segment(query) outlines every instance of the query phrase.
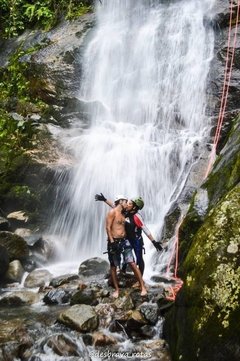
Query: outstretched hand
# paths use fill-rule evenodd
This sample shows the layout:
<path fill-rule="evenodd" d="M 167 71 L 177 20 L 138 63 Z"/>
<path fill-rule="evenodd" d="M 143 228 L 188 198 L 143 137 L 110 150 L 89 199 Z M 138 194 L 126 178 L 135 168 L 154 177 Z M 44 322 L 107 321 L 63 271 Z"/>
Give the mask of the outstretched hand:
<path fill-rule="evenodd" d="M 162 251 L 163 249 L 162 244 L 160 242 L 153 240 L 152 242 L 157 251 Z"/>
<path fill-rule="evenodd" d="M 95 201 L 104 201 L 105 202 L 107 200 L 103 194 L 101 192 L 100 194 L 96 194 L 95 197 Z"/>

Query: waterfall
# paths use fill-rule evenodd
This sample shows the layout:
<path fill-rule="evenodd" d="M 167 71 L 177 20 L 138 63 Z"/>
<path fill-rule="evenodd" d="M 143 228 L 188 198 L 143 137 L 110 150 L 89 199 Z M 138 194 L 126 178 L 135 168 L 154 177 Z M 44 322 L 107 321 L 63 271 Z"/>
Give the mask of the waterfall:
<path fill-rule="evenodd" d="M 155 1 L 151 0 L 96 0 L 96 25 L 85 51 L 83 61 L 83 75 L 79 92 L 79 99 L 88 104 L 91 110 L 91 120 L 86 130 L 76 124 L 70 137 L 65 140 L 74 157 L 74 166 L 62 196 L 61 211 L 55 223 L 54 231 L 66 244 L 63 257 L 80 261 L 92 256 L 101 256 L 106 247 L 105 217 L 108 209 L 104 203 L 94 201 L 94 194 L 101 192 L 110 200 L 117 194 L 124 194 L 128 197 L 140 196 L 146 201 L 142 214 L 153 234 L 158 234 L 162 227 L 164 217 L 174 199 L 172 195 L 180 191 L 194 158 L 194 150 L 197 144 L 204 144 L 207 140 L 210 124 L 206 109 L 207 105 L 206 89 L 209 70 L 213 54 L 214 36 L 209 20 L 214 0 Z M 149 261 L 154 251 L 151 244 L 146 240 L 149 251 L 145 257 Z"/>

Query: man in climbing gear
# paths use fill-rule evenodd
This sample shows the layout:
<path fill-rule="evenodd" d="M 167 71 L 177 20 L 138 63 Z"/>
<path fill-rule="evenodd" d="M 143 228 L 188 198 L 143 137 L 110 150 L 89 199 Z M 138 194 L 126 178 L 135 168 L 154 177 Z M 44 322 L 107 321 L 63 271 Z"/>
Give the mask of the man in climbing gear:
<path fill-rule="evenodd" d="M 144 245 L 142 235 L 142 231 L 144 232 L 153 244 L 157 251 L 162 251 L 163 248 L 160 242 L 155 241 L 155 240 L 151 233 L 145 225 L 142 216 L 137 212 L 144 207 L 144 203 L 143 198 L 139 197 L 128 200 L 125 210 L 125 227 L 127 239 L 129 240 L 132 247 L 134 251 L 136 258 L 136 262 L 143 276 L 145 265 L 143 258 Z M 103 201 L 111 207 L 113 207 L 113 203 L 109 200 L 106 199 L 104 195 L 101 193 L 95 195 L 95 201 Z M 126 264 L 124 264 L 121 270 L 126 271 Z"/>
<path fill-rule="evenodd" d="M 124 262 L 130 266 L 136 278 L 140 285 L 141 292 L 141 296 L 145 296 L 147 293 L 142 277 L 141 273 L 139 269 L 134 261 L 134 257 L 132 252 L 132 248 L 129 241 L 126 237 L 125 226 L 125 218 L 124 213 L 127 203 L 127 199 L 121 195 L 116 197 L 114 203 L 115 207 L 108 212 L 106 219 L 106 229 L 108 237 L 108 254 L 110 265 L 110 271 L 112 280 L 115 290 L 112 297 L 117 298 L 119 295 L 119 289 L 117 277 L 117 267 L 120 267 L 121 255 L 123 255 Z"/>

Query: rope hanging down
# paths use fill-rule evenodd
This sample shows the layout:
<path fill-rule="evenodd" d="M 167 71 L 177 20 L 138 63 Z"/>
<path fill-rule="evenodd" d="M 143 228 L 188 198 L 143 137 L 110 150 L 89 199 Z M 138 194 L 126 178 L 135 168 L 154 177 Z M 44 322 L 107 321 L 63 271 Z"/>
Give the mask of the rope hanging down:
<path fill-rule="evenodd" d="M 237 37 L 238 26 L 240 10 L 240 0 L 238 0 L 237 5 L 237 10 L 234 36 L 230 61 L 229 59 L 230 55 L 231 41 L 231 35 L 233 19 L 233 5 L 234 0 L 231 0 L 230 6 L 230 14 L 228 34 L 228 39 L 226 59 L 225 67 L 224 72 L 224 81 L 219 112 L 216 130 L 214 138 L 213 145 L 211 153 L 207 170 L 204 179 L 208 176 L 213 164 L 216 152 L 218 142 L 220 137 L 227 101 L 232 70 L 235 52 Z M 174 302 L 177 294 L 183 284 L 183 281 L 177 277 L 178 263 L 179 241 L 179 229 L 183 221 L 183 217 L 178 224 L 176 228 L 176 232 L 174 244 L 172 252 L 167 267 L 166 276 L 168 276 L 170 271 L 170 266 L 175 254 L 175 260 L 174 275 L 173 280 L 175 281 L 175 285 L 169 287 L 170 294 L 165 298 Z"/>
<path fill-rule="evenodd" d="M 181 218 L 176 228 L 176 233 L 173 247 L 172 252 L 167 266 L 166 275 L 167 278 L 170 272 L 170 268 L 172 261 L 175 255 L 174 275 L 172 278 L 173 279 L 175 283 L 173 286 L 169 286 L 168 290 L 170 293 L 166 298 L 167 300 L 174 301 L 178 292 L 182 286 L 183 285 L 183 281 L 179 278 L 177 277 L 178 263 L 179 243 L 179 229 L 183 221 L 183 218 Z"/>
<path fill-rule="evenodd" d="M 226 108 L 230 82 L 231 77 L 234 58 L 237 38 L 238 25 L 239 17 L 240 4 L 240 0 L 238 0 L 237 7 L 236 22 L 233 43 L 231 53 L 231 58 L 229 59 L 230 50 L 231 46 L 231 35 L 233 19 L 233 0 L 231 0 L 230 9 L 230 16 L 228 33 L 228 37 L 227 50 L 225 67 L 224 72 L 224 78 L 223 87 L 220 106 L 217 124 L 215 135 L 208 165 L 206 173 L 204 179 L 206 179 L 211 169 L 214 162 L 217 147 L 220 137 L 224 116 Z"/>

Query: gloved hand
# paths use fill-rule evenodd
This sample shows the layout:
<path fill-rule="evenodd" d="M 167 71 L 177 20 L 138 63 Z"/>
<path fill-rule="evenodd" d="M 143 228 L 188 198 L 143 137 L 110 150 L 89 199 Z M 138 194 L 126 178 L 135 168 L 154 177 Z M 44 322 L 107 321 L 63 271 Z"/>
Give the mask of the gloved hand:
<path fill-rule="evenodd" d="M 158 242 L 154 240 L 152 242 L 157 251 L 162 251 L 163 249 L 163 248 L 160 242 Z"/>
<path fill-rule="evenodd" d="M 95 197 L 95 201 L 104 201 L 105 202 L 107 200 L 101 192 L 100 194 L 96 194 Z"/>

